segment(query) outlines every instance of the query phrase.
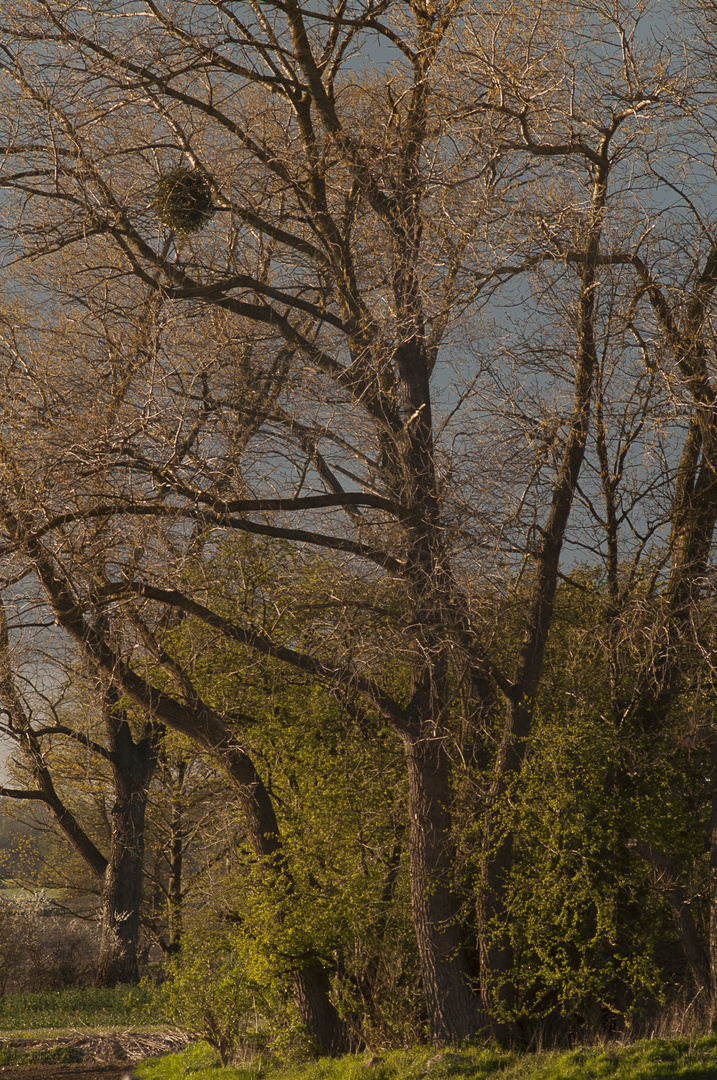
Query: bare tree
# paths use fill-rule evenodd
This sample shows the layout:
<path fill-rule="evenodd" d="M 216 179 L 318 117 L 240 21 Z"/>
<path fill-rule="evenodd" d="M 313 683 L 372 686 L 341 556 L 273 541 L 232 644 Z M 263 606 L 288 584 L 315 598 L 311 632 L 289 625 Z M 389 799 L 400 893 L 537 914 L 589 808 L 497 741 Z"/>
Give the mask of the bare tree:
<path fill-rule="evenodd" d="M 424 243 L 426 185 L 442 203 L 440 165 L 423 168 L 430 131 L 429 79 L 455 7 L 395 9 L 396 25 L 381 23 L 386 3 L 352 13 L 343 5 L 326 21 L 293 4 L 253 6 L 245 24 L 230 7 L 214 9 L 206 40 L 158 8 L 152 15 L 163 41 L 157 66 L 123 58 L 136 51 L 118 37 L 88 36 L 64 9 L 39 9 L 32 30 L 21 10 L 22 30 L 12 32 L 24 58 L 18 68 L 30 125 L 38 104 L 67 144 L 70 219 L 80 215 L 84 235 L 110 233 L 128 267 L 170 301 L 208 302 L 246 326 L 261 327 L 294 369 L 294 401 L 321 386 L 319 405 L 303 418 L 290 401 L 270 409 L 265 422 L 298 452 L 281 485 L 295 494 L 270 496 L 271 486 L 240 500 L 216 479 L 187 473 L 185 461 L 207 445 L 206 425 L 238 408 L 206 374 L 207 393 L 197 392 L 193 433 L 182 419 L 178 457 L 120 442 L 113 468 L 141 475 L 149 513 L 165 517 L 176 495 L 205 529 L 233 519 L 241 529 L 310 542 L 359 558 L 401 577 L 413 616 L 411 704 L 403 707 L 356 670 L 275 643 L 270 636 L 214 615 L 186 592 L 140 579 L 124 583 L 114 595 L 169 605 L 207 621 L 238 641 L 341 685 L 356 686 L 391 718 L 404 744 L 410 779 L 414 913 L 432 1025 L 439 1042 L 464 1037 L 476 1029 L 477 1016 L 461 950 L 457 897 L 453 891 L 449 769 L 445 746 L 449 644 L 443 626 L 455 606 L 441 522 L 429 379 L 450 312 L 458 302 L 458 258 L 437 232 L 430 246 Z M 85 53 L 92 67 L 121 82 L 118 99 L 138 114 L 134 136 L 161 123 L 172 142 L 141 180 L 120 167 L 131 187 L 122 193 L 116 169 L 124 155 L 113 155 L 111 181 L 80 131 L 85 122 L 59 99 L 44 102 L 25 48 L 39 33 Z M 262 789 L 201 701 L 184 720 L 177 703 L 151 691 L 80 619 L 71 581 L 54 566 L 40 538 L 34 544 L 20 527 L 13 536 L 31 558 L 58 620 L 133 700 L 149 703 L 154 715 L 212 746 L 239 781 L 247 801 Z M 156 247 L 150 202 L 157 179 L 177 168 L 177 157 L 196 180 L 198 195 L 205 183 L 230 232 L 194 242 L 174 237 Z M 397 101 L 390 85 L 364 119 L 375 88 L 363 95 L 344 73 L 359 34 L 376 33 L 395 51 Z M 333 534 L 319 524 L 296 528 L 251 521 L 250 513 L 308 512 L 343 507 L 355 537 Z M 173 72 L 209 47 L 213 57 L 207 88 L 175 89 Z M 259 850 L 271 856 L 277 840 L 274 820 L 253 828 Z M 92 224 L 83 217 L 90 206 L 89 189 L 102 190 L 100 216 Z M 395 549 L 378 541 L 387 520 L 397 523 Z M 185 125 L 193 113 L 204 131 L 195 147 Z M 57 190 L 54 183 L 47 228 L 74 228 L 67 219 L 51 223 Z M 231 88 L 241 91 L 228 109 L 214 104 Z M 301 472 L 318 484 L 317 494 L 302 494 Z M 327 462 L 321 442 L 337 445 L 337 463 Z M 141 511 L 145 496 L 134 490 L 127 509 Z M 355 415 L 349 439 L 340 437 L 344 419 Z M 132 189 L 139 198 L 138 215 L 126 205 Z M 367 455 L 359 443 L 368 435 L 374 444 Z M 356 491 L 351 457 L 361 468 Z M 225 176 L 218 167 L 222 157 L 231 167 Z M 134 36 L 132 19 L 121 27 Z M 325 409 L 333 397 L 335 417 Z"/>
<path fill-rule="evenodd" d="M 608 654 L 615 716 L 621 725 L 637 724 L 662 739 L 670 728 L 670 711 L 706 680 L 715 516 L 714 401 L 714 308 L 715 273 L 713 141 L 703 72 L 672 66 L 666 47 L 656 59 L 637 21 L 609 5 L 595 5 L 586 24 L 561 23 L 573 52 L 569 59 L 548 42 L 541 14 L 515 19 L 501 37 L 487 32 L 491 19 L 477 14 L 468 52 L 488 91 L 476 108 L 512 119 L 512 136 L 498 143 L 504 151 L 560 161 L 559 196 L 524 208 L 542 244 L 512 266 L 539 265 L 541 279 L 552 288 L 555 262 L 581 278 L 577 350 L 584 353 L 594 407 L 590 430 L 583 428 L 583 468 L 573 487 L 576 502 L 571 540 L 591 564 L 604 567 L 607 598 L 603 635 Z M 706 960 L 671 860 L 644 839 L 625 838 L 625 843 L 659 873 L 695 983 L 708 1000 L 709 1023 L 714 1023 L 715 947 L 714 780 L 710 781 L 711 821 L 702 823 L 710 851 L 709 964 Z M 506 926 L 500 900 L 510 870 L 510 834 L 495 845 L 487 819 L 484 883 L 496 926 Z M 506 786 L 501 786 L 500 754 L 493 787 L 497 802 L 520 765 L 526 746 L 519 731 L 528 732 L 537 684 L 517 676 L 516 685 L 525 686 L 523 723 L 504 737 Z M 495 956 L 485 965 L 501 988 L 510 960 L 506 933 L 493 932 Z M 688 744 L 706 748 L 713 777 L 715 736 L 704 727 L 687 735 Z M 592 52 L 598 25 L 614 48 L 612 63 L 600 64 Z M 527 634 L 524 673 L 541 670 L 539 638 Z M 543 528 L 537 555 L 538 575 L 546 572 L 549 534 Z M 570 445 L 557 426 L 549 430 L 551 455 Z M 581 170 L 585 179 L 569 201 L 563 194 Z M 545 604 L 550 590 L 538 590 L 534 596 Z M 636 675 L 635 653 L 641 653 L 641 671 Z M 533 427 L 533 442 L 547 434 Z M 510 984 L 503 1004 L 510 1008 Z"/>
<path fill-rule="evenodd" d="M 640 357 L 648 327 L 658 327 L 701 411 L 646 540 L 665 543 L 665 523 L 672 519 L 674 564 L 696 582 L 710 557 L 712 529 L 693 497 L 711 400 L 692 343 L 713 291 L 710 253 L 678 334 L 660 278 L 660 246 L 651 238 L 646 191 L 662 154 L 684 156 L 684 131 L 662 147 L 681 85 L 662 52 L 638 48 L 640 15 L 597 3 L 585 20 L 566 3 L 526 13 L 507 7 L 485 14 L 449 0 L 338 2 L 319 9 L 297 2 L 150 5 L 111 16 L 100 3 L 79 14 L 62 0 L 24 0 L 3 13 L 1 70 L 6 94 L 3 183 L 8 209 L 7 246 L 24 265 L 52 267 L 56 289 L 101 331 L 102 355 L 80 355 L 60 408 L 47 371 L 66 371 L 57 327 L 48 346 L 53 360 L 31 370 L 8 334 L 7 423 L 0 508 L 6 555 L 36 579 L 58 623 L 107 681 L 156 719 L 195 740 L 222 766 L 241 802 L 254 850 L 282 873 L 281 840 L 271 799 L 249 755 L 218 711 L 209 706 L 161 631 L 172 617 L 198 621 L 229 640 L 362 697 L 389 721 L 404 749 L 408 780 L 413 914 L 432 1035 L 440 1043 L 469 1037 L 485 1023 L 485 1010 L 512 1010 L 505 903 L 514 839 L 500 825 L 500 808 L 525 759 L 560 575 L 567 555 L 596 550 L 589 509 L 604 498 L 610 578 L 617 577 L 618 490 L 626 469 L 623 448 L 640 453 L 646 416 L 664 424 Z M 302 598 L 276 587 L 260 614 L 222 610 L 192 565 L 228 531 L 294 542 L 323 554 L 330 589 L 309 632 L 297 629 Z M 488 767 L 478 919 L 482 1008 L 466 943 L 453 837 L 452 715 L 460 694 L 470 703 L 471 735 Z M 313 956 L 297 969 L 295 991 L 307 1023 L 325 1050 L 346 1046 L 323 966 Z M 516 632 L 494 643 L 475 579 L 489 574 L 530 578 Z M 637 402 L 616 442 L 609 428 L 608 373 L 615 342 L 631 331 L 635 342 L 618 393 L 637 384 Z M 90 615 L 96 604 L 133 633 L 133 651 L 120 649 Z M 387 643 L 410 674 L 405 694 L 377 674 Z M 39 429 L 57 464 L 53 490 L 27 480 L 49 472 L 26 435 Z M 141 288 L 145 315 L 131 356 L 119 330 Z M 364 599 L 379 580 L 396 591 L 397 607 L 384 611 Z M 99 520 L 111 559 L 87 558 L 88 539 Z M 678 605 L 688 578 L 676 569 L 668 592 Z M 661 442 L 660 467 L 673 458 L 669 436 Z M 23 401 L 32 380 L 32 424 Z"/>
<path fill-rule="evenodd" d="M 89 734 L 64 722 L 59 715 L 34 721 L 31 708 L 18 687 L 12 659 L 4 605 L 0 610 L 0 701 L 4 716 L 3 729 L 17 744 L 23 764 L 35 786 L 31 787 L 1 787 L 0 796 L 45 805 L 63 836 L 99 882 L 102 905 L 102 934 L 97 973 L 98 984 L 108 986 L 139 981 L 138 952 L 145 841 L 145 817 L 149 790 L 163 728 L 148 721 L 135 740 L 128 717 L 113 686 L 105 685 L 100 695 L 104 742 L 96 742 Z M 46 750 L 49 738 L 71 739 L 76 748 L 81 746 L 103 759 L 112 770 L 114 798 L 111 810 L 109 853 L 105 856 L 57 788 Z"/>

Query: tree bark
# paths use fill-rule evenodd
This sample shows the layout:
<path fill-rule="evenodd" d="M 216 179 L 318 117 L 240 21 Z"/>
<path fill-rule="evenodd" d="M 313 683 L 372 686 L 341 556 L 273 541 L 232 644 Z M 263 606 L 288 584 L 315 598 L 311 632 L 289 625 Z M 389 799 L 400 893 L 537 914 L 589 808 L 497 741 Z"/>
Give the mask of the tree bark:
<path fill-rule="evenodd" d="M 709 892 L 709 1016 L 710 1029 L 714 1030 L 717 1025 L 717 739 L 713 738 L 709 744 L 711 769 L 710 774 L 710 821 Z"/>
<path fill-rule="evenodd" d="M 433 1041 L 440 1045 L 456 1043 L 475 1035 L 480 1025 L 477 999 L 470 986 L 468 966 L 463 950 L 460 904 L 454 881 L 454 847 L 450 806 L 451 796 L 449 766 L 444 739 L 427 731 L 422 737 L 404 739 L 409 791 L 411 894 L 413 917 L 420 959 L 424 991 Z"/>
<path fill-rule="evenodd" d="M 296 968 L 292 976 L 294 999 L 303 1023 L 310 1037 L 314 1052 L 319 1056 L 336 1056 L 360 1049 L 358 1042 L 353 1042 L 330 997 L 330 982 L 325 966 L 315 957 L 308 957 L 301 966 Z"/>
<path fill-rule="evenodd" d="M 124 792 L 116 798 L 112 811 L 112 839 L 110 855 L 103 883 L 102 904 L 102 936 L 97 979 L 98 985 L 109 987 L 121 984 L 133 984 L 139 981 L 138 957 L 139 921 L 144 855 L 144 832 L 147 795 L 146 790 Z"/>
<path fill-rule="evenodd" d="M 106 686 L 102 690 L 103 719 L 109 745 L 115 795 L 113 808 L 110 853 L 104 877 L 102 901 L 102 939 L 98 969 L 98 982 L 102 987 L 139 981 L 138 958 L 139 927 L 144 863 L 145 821 L 150 782 L 157 764 L 157 747 L 161 729 L 148 722 L 141 738 L 135 741 L 127 718 L 114 687 Z"/>
<path fill-rule="evenodd" d="M 181 949 L 183 889 L 182 883 L 184 852 L 186 835 L 183 808 L 181 804 L 181 796 L 187 762 L 183 759 L 178 763 L 178 782 L 174 791 L 171 806 L 168 890 L 168 955 L 176 955 Z"/>

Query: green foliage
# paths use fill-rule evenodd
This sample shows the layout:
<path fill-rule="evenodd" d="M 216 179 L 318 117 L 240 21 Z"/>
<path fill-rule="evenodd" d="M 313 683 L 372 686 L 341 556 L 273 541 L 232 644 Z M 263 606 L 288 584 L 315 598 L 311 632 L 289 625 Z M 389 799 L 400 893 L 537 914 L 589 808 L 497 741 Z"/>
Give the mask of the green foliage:
<path fill-rule="evenodd" d="M 308 956 L 318 957 L 332 975 L 334 1001 L 351 1026 L 369 1041 L 402 1046 L 418 1036 L 422 1023 L 420 984 L 407 877 L 405 769 L 401 749 L 390 729 L 350 694 L 340 698 L 272 660 L 262 659 L 186 620 L 172 635 L 172 649 L 191 670 L 204 698 L 230 721 L 271 790 L 282 836 L 283 870 L 278 873 L 259 863 L 242 842 L 243 819 L 231 802 L 214 815 L 216 834 L 205 835 L 205 870 L 186 906 L 186 950 L 180 964 L 173 965 L 166 993 L 173 1015 L 186 1006 L 188 1024 L 216 1046 L 261 1042 L 275 1050 L 304 1048 L 289 1003 L 292 972 Z M 212 605 L 262 631 L 267 617 L 266 590 L 286 589 L 308 602 L 297 609 L 320 608 L 325 637 L 320 646 L 328 659 L 346 642 L 331 631 L 328 613 L 342 586 L 292 546 L 244 539 L 213 552 L 194 571 L 212 591 Z M 318 630 L 307 614 L 283 617 L 273 605 L 271 635 L 296 647 Z M 226 987 L 217 1002 L 206 984 L 209 961 L 218 984 Z M 396 684 L 402 676 L 397 664 L 391 676 Z M 232 967 L 242 977 L 234 989 Z"/>
<path fill-rule="evenodd" d="M 516 961 L 513 973 L 518 990 L 516 1009 L 521 1016 L 535 1020 L 558 1012 L 591 1036 L 620 1013 L 624 1019 L 649 1002 L 659 1001 L 663 979 L 652 951 L 658 935 L 672 932 L 654 895 L 644 890 L 642 869 L 634 866 L 623 843 L 631 824 L 625 797 L 613 789 L 620 766 L 620 739 L 610 722 L 586 707 L 573 710 L 564 704 L 562 714 L 554 707 L 541 713 L 520 782 L 512 794 L 516 832 L 516 856 L 511 889 L 511 932 Z"/>
<path fill-rule="evenodd" d="M 623 650 L 619 671 L 613 663 L 609 605 L 598 574 L 578 570 L 558 593 L 544 676 L 522 771 L 495 812 L 498 817 L 497 839 L 503 830 L 512 832 L 514 857 L 509 894 L 509 926 L 514 962 L 506 978 L 516 990 L 505 1017 L 519 1021 L 527 1036 L 540 1030 L 557 1039 L 569 1030 L 589 1039 L 601 1032 L 638 1029 L 667 999 L 670 987 L 682 985 L 686 968 L 667 903 L 656 887 L 650 869 L 627 849 L 627 839 L 639 836 L 670 857 L 682 873 L 687 895 L 695 897 L 692 909 L 699 922 L 705 882 L 700 879 L 706 845 L 704 808 L 694 816 L 700 802 L 700 755 L 691 762 L 675 738 L 676 717 L 662 714 L 659 724 L 645 720 L 638 697 L 632 705 L 629 690 L 637 685 L 644 660 L 635 646 L 631 657 Z M 481 827 L 469 823 L 462 846 L 478 848 Z M 495 924 L 491 929 L 497 937 L 503 928 Z"/>
<path fill-rule="evenodd" d="M 232 807 L 216 822 L 222 859 L 209 862 L 203 884 L 188 904 L 184 953 L 172 969 L 162 992 L 168 1017 L 203 1036 L 227 1061 L 238 1047 L 296 1053 L 305 1049 L 289 992 L 293 970 L 306 955 L 318 956 L 333 974 L 335 1000 L 344 1015 L 368 1038 L 405 1044 L 419 1029 L 420 1002 L 401 820 L 403 808 L 396 750 L 386 732 L 372 743 L 371 754 L 332 700 L 313 687 L 277 684 L 264 707 L 264 718 L 247 733 L 254 756 L 271 782 L 279 813 L 288 875 L 265 866 L 245 850 L 221 846 L 242 827 Z"/>
<path fill-rule="evenodd" d="M 278 987 L 288 988 L 297 957 L 317 955 L 333 975 L 333 998 L 351 1026 L 372 1046 L 405 1046 L 420 1037 L 422 1025 L 419 970 L 411 918 L 406 852 L 406 798 L 403 759 L 393 733 L 349 694 L 339 700 L 302 676 L 214 637 L 188 619 L 173 635 L 172 648 L 192 670 L 205 697 L 231 721 L 271 789 L 280 823 L 290 890 L 241 847 L 241 820 L 229 808 L 219 822 L 214 860 L 190 908 L 190 941 L 203 942 L 209 930 L 223 939 L 213 959 L 222 958 L 216 985 L 230 987 L 233 970 L 251 973 L 253 1004 L 226 990 L 225 1013 L 211 1005 L 212 1022 L 223 1035 L 213 1035 L 197 1019 L 208 995 L 207 978 L 191 957 L 171 975 L 177 998 L 195 999 L 193 1029 L 233 1047 L 244 1045 L 254 1016 L 254 1038 L 268 1047 L 279 1030 L 295 1032 Z M 684 867 L 697 864 L 704 839 L 693 828 L 694 783 L 685 772 L 686 759 L 669 750 L 669 732 L 646 738 L 638 726 L 626 722 L 616 702 L 631 682 L 627 658 L 616 681 L 611 672 L 604 585 L 594 572 L 580 571 L 559 590 L 545 676 L 523 770 L 497 811 L 513 833 L 515 862 L 510 884 L 509 913 L 514 962 L 508 976 L 516 990 L 508 1016 L 526 1032 L 548 1031 L 548 1038 L 628 1028 L 666 999 L 665 985 L 681 978 L 671 914 L 645 869 L 626 848 L 627 837 L 645 835 L 667 852 L 682 852 Z M 339 648 L 360 651 L 373 634 L 388 643 L 391 623 L 400 624 L 400 611 L 374 592 L 350 630 L 337 627 L 329 611 L 344 586 L 292 546 L 244 539 L 212 552 L 195 569 L 219 609 L 262 631 L 271 612 L 271 636 L 296 648 L 307 641 L 330 662 Z M 476 814 L 475 787 L 483 782 L 475 768 L 457 792 L 468 927 L 481 846 L 482 814 Z M 397 650 L 385 674 L 399 698 L 406 676 Z M 293 603 L 268 605 L 288 588 Z M 499 709 L 489 723 L 503 723 Z M 500 618 L 512 622 L 510 608 Z M 230 834 L 233 850 L 222 844 Z"/>
<path fill-rule="evenodd" d="M 214 214 L 214 210 L 210 185 L 205 177 L 196 170 L 184 167 L 178 167 L 162 177 L 157 185 L 153 205 L 159 219 L 166 227 L 184 234 L 194 233 L 202 229 Z"/>
<path fill-rule="evenodd" d="M 180 958 L 170 966 L 167 980 L 159 994 L 159 1003 L 167 1020 L 184 1030 L 202 1037 L 216 1052 L 224 1066 L 233 1059 L 240 1043 L 243 1049 L 263 1050 L 282 1033 L 285 1042 L 289 1031 L 296 1028 L 297 1021 L 273 966 L 249 938 L 229 928 L 203 924 L 186 941 Z"/>

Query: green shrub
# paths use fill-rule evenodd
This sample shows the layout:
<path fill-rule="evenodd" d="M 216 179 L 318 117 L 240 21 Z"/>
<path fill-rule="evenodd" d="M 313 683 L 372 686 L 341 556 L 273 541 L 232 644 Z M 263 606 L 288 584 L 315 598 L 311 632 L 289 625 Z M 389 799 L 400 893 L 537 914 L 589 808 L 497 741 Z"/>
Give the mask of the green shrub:
<path fill-rule="evenodd" d="M 286 1052 L 288 1039 L 299 1038 L 297 1022 L 290 1003 L 286 1001 L 270 964 L 251 942 L 233 928 L 203 927 L 195 936 L 188 933 L 181 958 L 170 966 L 167 979 L 159 991 L 159 1002 L 166 1019 L 182 1029 L 203 1038 L 216 1052 L 222 1065 L 226 1065 L 236 1056 L 238 1049 L 253 1055 L 269 1047 L 276 1052 Z"/>

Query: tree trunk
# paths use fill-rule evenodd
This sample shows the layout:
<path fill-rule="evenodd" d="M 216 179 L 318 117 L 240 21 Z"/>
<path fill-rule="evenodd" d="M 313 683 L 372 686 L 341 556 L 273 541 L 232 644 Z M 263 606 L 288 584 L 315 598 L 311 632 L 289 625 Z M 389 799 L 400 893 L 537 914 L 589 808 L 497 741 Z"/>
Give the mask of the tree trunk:
<path fill-rule="evenodd" d="M 97 979 L 98 985 L 107 987 L 119 984 L 131 984 L 139 981 L 138 954 L 139 919 L 144 855 L 144 828 L 147 794 L 146 789 L 119 795 L 112 808 L 112 838 L 110 855 L 103 885 L 102 908 L 102 937 Z"/>
<path fill-rule="evenodd" d="M 172 956 L 177 954 L 181 948 L 182 928 L 182 903 L 183 899 L 182 882 L 184 847 L 186 837 L 184 827 L 184 814 L 181 802 L 181 794 L 187 762 L 181 760 L 178 767 L 178 781 L 171 807 L 169 866 L 168 889 L 168 955 Z"/>
<path fill-rule="evenodd" d="M 711 766 L 710 779 L 711 810 L 710 815 L 709 897 L 709 1012 L 710 1030 L 714 1030 L 717 1025 L 717 740 L 712 739 L 709 745 Z"/>
<path fill-rule="evenodd" d="M 346 1026 L 340 1017 L 330 998 L 330 982 L 325 968 L 317 958 L 308 958 L 301 967 L 296 969 L 293 974 L 293 985 L 294 999 L 303 1023 L 310 1037 L 314 1052 L 319 1056 L 338 1056 L 360 1048 L 357 1044 L 352 1042 Z"/>
<path fill-rule="evenodd" d="M 460 918 L 460 900 L 454 886 L 454 848 L 450 807 L 451 796 L 448 760 L 443 740 L 434 732 L 415 739 L 405 738 L 404 745 L 408 771 L 409 793 L 411 893 L 413 917 L 420 959 L 424 991 L 433 1041 L 439 1044 L 455 1043 L 475 1035 L 481 1025 L 477 999 L 470 987 L 468 966 L 463 952 Z"/>
<path fill-rule="evenodd" d="M 112 827 L 110 853 L 104 877 L 102 899 L 102 937 L 97 979 L 100 987 L 139 982 L 138 957 L 139 926 L 144 860 L 145 820 L 150 783 L 157 763 L 157 746 L 159 731 L 156 725 L 147 724 L 142 737 L 135 742 L 117 691 L 113 687 L 105 686 L 102 693 L 103 719 L 108 741 L 114 781 L 115 801 L 112 810 Z"/>

